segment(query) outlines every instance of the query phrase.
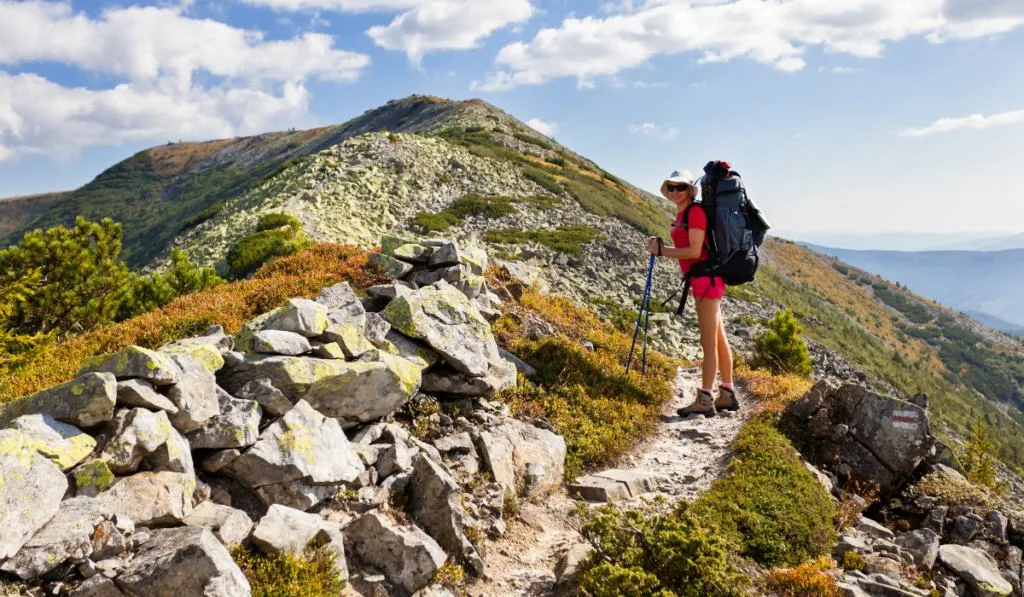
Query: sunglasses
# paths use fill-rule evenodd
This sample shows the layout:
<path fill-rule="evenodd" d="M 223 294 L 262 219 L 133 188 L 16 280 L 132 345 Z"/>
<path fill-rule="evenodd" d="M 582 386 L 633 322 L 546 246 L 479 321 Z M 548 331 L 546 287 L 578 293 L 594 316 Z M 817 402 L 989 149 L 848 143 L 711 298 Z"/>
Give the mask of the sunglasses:
<path fill-rule="evenodd" d="M 689 190 L 691 187 L 691 185 L 685 183 L 681 183 L 677 184 L 670 183 L 666 186 L 667 192 L 679 192 Z"/>

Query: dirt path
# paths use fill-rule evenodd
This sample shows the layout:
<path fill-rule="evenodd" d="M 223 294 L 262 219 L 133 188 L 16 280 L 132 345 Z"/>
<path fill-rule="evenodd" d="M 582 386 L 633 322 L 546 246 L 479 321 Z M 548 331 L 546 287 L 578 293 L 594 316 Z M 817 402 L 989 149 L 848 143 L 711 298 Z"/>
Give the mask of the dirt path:
<path fill-rule="evenodd" d="M 655 489 L 616 502 L 625 506 L 659 494 L 671 500 L 683 498 L 689 499 L 706 488 L 721 474 L 729 459 L 729 446 L 746 420 L 749 409 L 710 418 L 696 417 L 680 418 L 675 410 L 690 403 L 699 384 L 699 369 L 679 369 L 674 385 L 676 390 L 674 399 L 666 405 L 657 431 L 624 460 L 617 470 L 653 478 L 649 486 Z M 469 586 L 466 593 L 479 597 L 555 595 L 555 568 L 564 553 L 581 539 L 571 524 L 570 515 L 577 502 L 561 492 L 539 505 L 524 504 L 520 519 L 511 523 L 505 536 L 486 545 L 489 579 Z"/>

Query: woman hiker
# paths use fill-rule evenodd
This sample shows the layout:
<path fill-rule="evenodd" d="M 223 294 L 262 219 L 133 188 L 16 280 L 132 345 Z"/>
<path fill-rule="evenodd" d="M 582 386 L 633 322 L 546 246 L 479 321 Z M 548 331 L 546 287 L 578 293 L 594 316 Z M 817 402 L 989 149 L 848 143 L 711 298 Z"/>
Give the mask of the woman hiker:
<path fill-rule="evenodd" d="M 691 291 L 695 299 L 703 358 L 702 371 L 702 384 L 692 404 L 677 411 L 680 416 L 695 414 L 714 416 L 717 410 L 735 410 L 739 408 L 739 402 L 733 388 L 733 368 L 732 353 L 726 336 L 719 304 L 724 295 L 725 285 L 721 278 L 695 277 L 691 279 Z M 678 212 L 670 234 L 675 248 L 665 246 L 660 237 L 649 237 L 648 249 L 651 254 L 677 259 L 684 277 L 695 263 L 710 259 L 705 241 L 707 222 L 704 210 L 695 205 L 694 209 L 686 210 L 695 201 L 697 193 L 693 176 L 688 170 L 673 171 L 661 186 L 661 193 L 676 205 Z M 717 400 L 712 394 L 715 378 L 719 370 L 721 374 Z M 687 221 L 683 221 L 684 213 Z"/>

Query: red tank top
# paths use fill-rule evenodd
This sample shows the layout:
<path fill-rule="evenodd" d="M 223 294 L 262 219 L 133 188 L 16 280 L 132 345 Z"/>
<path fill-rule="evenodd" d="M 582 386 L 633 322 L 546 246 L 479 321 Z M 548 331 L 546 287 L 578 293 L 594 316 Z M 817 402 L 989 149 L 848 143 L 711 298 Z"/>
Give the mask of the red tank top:
<path fill-rule="evenodd" d="M 687 248 L 690 246 L 689 241 L 688 228 L 682 223 L 682 217 L 686 210 L 679 212 L 671 230 L 671 237 L 676 248 Z M 688 223 L 689 228 L 704 230 L 706 231 L 707 223 L 706 215 L 703 209 L 696 205 L 689 210 Z M 697 259 L 690 260 L 678 259 L 682 274 L 686 274 L 694 263 L 710 259 L 710 255 L 707 247 L 707 235 L 700 255 Z"/>

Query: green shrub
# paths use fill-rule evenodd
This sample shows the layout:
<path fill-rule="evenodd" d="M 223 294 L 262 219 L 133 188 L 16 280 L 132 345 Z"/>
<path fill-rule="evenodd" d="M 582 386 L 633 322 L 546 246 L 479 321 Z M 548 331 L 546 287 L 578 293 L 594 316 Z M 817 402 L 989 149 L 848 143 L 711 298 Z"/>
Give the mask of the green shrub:
<path fill-rule="evenodd" d="M 413 218 L 412 223 L 427 232 L 442 232 L 462 222 L 466 217 L 475 216 L 480 216 L 488 218 L 498 218 L 513 213 L 514 209 L 513 205 L 521 203 L 540 209 L 548 209 L 556 205 L 556 200 L 549 197 L 536 196 L 517 198 L 490 196 L 469 195 L 457 199 L 446 209 L 436 213 L 426 212 L 420 212 Z"/>
<path fill-rule="evenodd" d="M 419 212 L 413 219 L 411 223 L 420 228 L 424 233 L 441 232 L 448 230 L 452 225 L 456 225 L 461 222 L 461 218 L 447 211 L 437 212 L 438 213 L 423 212 Z"/>
<path fill-rule="evenodd" d="M 547 172 L 537 167 L 530 165 L 524 165 L 522 169 L 523 175 L 528 179 L 536 183 L 546 190 L 556 195 L 560 195 L 564 193 L 564 189 L 561 184 L 557 182 L 553 176 Z"/>
<path fill-rule="evenodd" d="M 864 557 L 858 552 L 852 549 L 845 552 L 841 564 L 844 570 L 863 571 L 866 564 Z"/>
<path fill-rule="evenodd" d="M 997 475 L 997 468 L 996 445 L 992 437 L 992 430 L 981 422 L 977 422 L 972 428 L 970 437 L 962 457 L 963 464 L 970 482 L 1001 494 L 1005 488 L 1004 484 L 1000 481 Z"/>
<path fill-rule="evenodd" d="M 229 249 L 227 256 L 230 278 L 241 279 L 256 271 L 259 267 L 274 258 L 293 254 L 307 247 L 310 243 L 303 232 L 301 222 L 294 217 L 283 214 L 266 214 L 260 218 L 256 231 L 244 237 Z"/>
<path fill-rule="evenodd" d="M 519 244 L 530 242 L 537 242 L 554 250 L 576 256 L 581 254 L 583 246 L 589 243 L 604 238 L 604 234 L 593 228 L 582 226 L 562 226 L 555 230 L 524 230 L 509 228 L 487 231 L 484 237 L 486 241 L 494 243 Z"/>
<path fill-rule="evenodd" d="M 156 272 L 148 276 L 135 276 L 131 283 L 130 290 L 119 309 L 116 320 L 122 321 L 142 313 L 164 306 L 177 297 L 211 288 L 223 282 L 212 267 L 200 267 L 190 260 L 187 254 L 183 250 L 175 248 L 171 250 L 171 263 L 165 272 Z"/>
<path fill-rule="evenodd" d="M 806 343 L 801 337 L 802 329 L 790 309 L 777 312 L 766 324 L 766 330 L 755 341 L 755 348 L 752 365 L 765 368 L 777 373 L 791 373 L 808 376 L 812 373 L 812 367 Z"/>
<path fill-rule="evenodd" d="M 649 502 L 636 509 L 623 511 L 611 504 L 592 510 L 582 503 L 576 511 L 583 521 L 582 533 L 595 547 L 595 551 L 583 565 L 579 579 L 580 589 L 595 597 L 610 597 L 623 595 L 662 596 L 746 595 L 747 580 L 731 563 L 727 544 L 718 529 L 694 515 L 688 502 L 680 500 L 668 510 L 663 502 Z"/>
<path fill-rule="evenodd" d="M 345 581 L 339 577 L 335 564 L 335 554 L 328 548 L 311 549 L 300 556 L 284 553 L 270 555 L 258 554 L 240 546 L 232 549 L 232 556 L 250 583 L 253 597 L 321 597 L 340 596 L 345 587 Z"/>
<path fill-rule="evenodd" d="M 257 226 L 257 231 L 275 230 L 284 226 L 291 228 L 293 232 L 298 233 L 302 228 L 302 223 L 296 217 L 282 213 L 271 213 L 262 215 L 259 220 Z"/>
<path fill-rule="evenodd" d="M 766 416 L 754 419 L 743 428 L 733 444 L 733 460 L 726 476 L 716 481 L 694 504 L 694 510 L 704 520 L 719 527 L 741 553 L 765 565 L 778 566 L 794 566 L 814 557 L 828 554 L 835 541 L 833 506 L 830 496 L 804 465 L 800 456 L 787 439 Z"/>

